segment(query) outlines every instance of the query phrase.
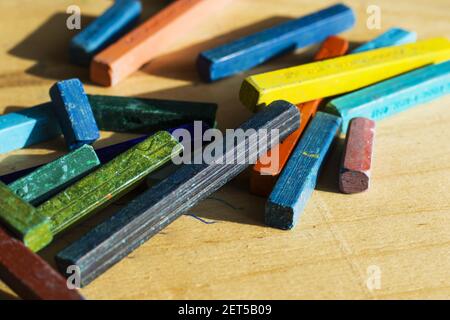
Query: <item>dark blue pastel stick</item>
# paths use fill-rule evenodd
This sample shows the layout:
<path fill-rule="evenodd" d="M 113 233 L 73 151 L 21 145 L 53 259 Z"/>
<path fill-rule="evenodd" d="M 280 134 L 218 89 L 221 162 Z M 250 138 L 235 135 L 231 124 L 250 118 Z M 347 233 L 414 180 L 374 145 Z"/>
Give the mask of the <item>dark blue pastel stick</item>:
<path fill-rule="evenodd" d="M 69 150 L 73 150 L 85 144 L 91 144 L 101 137 L 89 102 L 80 79 L 70 79 L 57 82 L 50 90 L 50 94 L 52 101 L 52 105 L 65 138 Z"/>
<path fill-rule="evenodd" d="M 139 0 L 117 0 L 111 7 L 74 37 L 71 41 L 69 51 L 71 62 L 83 66 L 89 66 L 91 60 L 94 55 L 99 52 L 118 39 L 133 28 L 137 23 L 142 10 L 142 6 Z"/>
<path fill-rule="evenodd" d="M 151 134 L 136 138 L 131 139 L 120 143 L 115 144 L 95 150 L 100 161 L 102 165 L 103 164 L 107 163 L 118 155 L 126 151 L 137 144 L 143 141 L 154 133 Z M 4 175 L 0 177 L 0 181 L 6 184 L 9 184 L 29 174 L 47 163 L 44 164 L 21 170 Z M 175 128 L 168 129 L 167 131 L 172 134 L 176 129 L 187 129 L 191 134 L 192 138 L 194 133 L 194 128 L 193 124 L 186 124 Z M 202 122 L 202 131 L 209 129 L 209 126 L 204 122 Z"/>
<path fill-rule="evenodd" d="M 285 230 L 293 228 L 310 197 L 315 187 L 319 172 L 321 167 L 333 141 L 339 130 L 342 121 L 339 117 L 323 112 L 318 112 L 309 125 L 295 149 L 267 201 L 265 211 L 265 222 L 269 226 Z"/>
<path fill-rule="evenodd" d="M 199 74 L 204 81 L 210 82 L 218 80 L 252 68 L 278 55 L 287 51 L 292 50 L 321 42 L 329 36 L 337 34 L 351 28 L 355 22 L 355 17 L 352 9 L 343 4 L 338 4 L 319 11 L 248 36 L 235 41 L 201 53 L 198 58 L 197 63 Z"/>

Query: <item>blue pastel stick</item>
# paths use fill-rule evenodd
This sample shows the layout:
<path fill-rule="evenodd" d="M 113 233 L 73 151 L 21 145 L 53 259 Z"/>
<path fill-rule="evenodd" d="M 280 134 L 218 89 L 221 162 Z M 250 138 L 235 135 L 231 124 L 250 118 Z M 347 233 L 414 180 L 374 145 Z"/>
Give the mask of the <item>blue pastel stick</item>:
<path fill-rule="evenodd" d="M 82 84 L 79 79 L 70 79 L 58 82 L 50 88 L 50 93 L 53 109 L 58 119 L 69 150 L 73 150 L 85 144 L 91 144 L 97 140 L 100 136 L 98 128 L 90 105 Z"/>
<path fill-rule="evenodd" d="M 303 135 L 299 143 L 296 147 L 267 201 L 265 209 L 265 222 L 269 226 L 285 230 L 292 229 L 295 225 L 299 217 L 310 197 L 316 185 L 320 169 L 336 135 L 337 135 L 341 121 L 339 117 L 323 112 L 318 112 L 312 120 Z"/>
<path fill-rule="evenodd" d="M 368 42 L 363 44 L 350 52 L 353 53 L 358 53 L 376 49 L 386 47 L 405 44 L 415 42 L 417 39 L 417 35 L 415 32 L 411 32 L 400 28 L 392 28 L 390 29 L 374 39 Z"/>
<path fill-rule="evenodd" d="M 35 144 L 52 139 L 62 134 L 59 127 L 51 124 L 58 122 L 50 107 L 50 103 L 46 103 L 41 105 L 5 114 L 0 116 L 0 154 L 23 148 Z"/>
<path fill-rule="evenodd" d="M 94 55 L 99 52 L 118 39 L 133 28 L 137 23 L 142 10 L 142 6 L 139 0 L 117 0 L 112 6 L 99 17 L 85 28 L 72 39 L 69 50 L 70 58 L 73 63 L 84 66 L 89 66 L 91 60 Z"/>
<path fill-rule="evenodd" d="M 199 73 L 202 79 L 209 82 L 215 81 L 255 67 L 276 56 L 285 52 L 321 42 L 329 36 L 342 32 L 352 27 L 355 22 L 355 17 L 352 9 L 343 4 L 337 4 L 314 13 L 292 20 L 221 46 L 201 53 L 198 58 L 197 63 Z"/>
<path fill-rule="evenodd" d="M 346 132 L 350 120 L 355 117 L 363 117 L 375 120 L 380 120 L 408 109 L 414 106 L 425 103 L 450 93 L 450 60 L 443 63 L 427 66 L 402 75 L 376 84 L 332 100 L 327 105 L 325 110 L 338 115 L 342 117 L 342 131 Z"/>
<path fill-rule="evenodd" d="M 101 164 L 105 164 L 120 154 L 126 151 L 137 144 L 143 141 L 150 136 L 154 134 L 154 132 L 147 135 L 141 137 L 135 138 L 119 143 L 108 146 L 95 150 Z M 46 164 L 45 162 L 44 164 L 21 170 L 17 171 L 1 176 L 0 177 L 0 181 L 6 184 L 9 184 L 27 175 Z M 185 129 L 189 131 L 192 138 L 194 134 L 194 128 L 193 124 L 185 124 L 187 125 L 182 125 L 175 128 L 168 129 L 167 131 L 172 134 L 176 129 Z M 203 121 L 202 126 L 202 133 L 210 127 Z"/>

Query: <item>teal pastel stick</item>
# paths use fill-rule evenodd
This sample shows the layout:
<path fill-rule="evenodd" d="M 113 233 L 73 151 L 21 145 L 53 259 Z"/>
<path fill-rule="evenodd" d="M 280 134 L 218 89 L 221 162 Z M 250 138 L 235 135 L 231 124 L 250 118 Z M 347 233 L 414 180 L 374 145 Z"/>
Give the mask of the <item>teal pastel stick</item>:
<path fill-rule="evenodd" d="M 82 178 L 101 164 L 92 146 L 88 145 L 84 145 L 78 149 L 43 166 L 37 169 L 31 173 L 17 180 L 9 185 L 9 189 L 24 200 L 34 205 L 40 204 L 70 185 Z"/>
<path fill-rule="evenodd" d="M 59 125 L 52 125 L 58 122 L 50 107 L 50 103 L 46 103 L 35 107 L 24 109 L 19 111 L 8 113 L 0 116 L 0 154 L 23 148 L 35 144 L 52 139 L 60 135 L 61 131 Z"/>
<path fill-rule="evenodd" d="M 351 51 L 351 53 L 358 53 L 367 51 L 381 48 L 409 43 L 415 42 L 417 39 L 417 35 L 415 32 L 411 32 L 400 28 L 392 28 L 390 29 L 374 39 L 362 45 Z"/>
<path fill-rule="evenodd" d="M 350 119 L 357 117 L 363 117 L 375 120 L 380 120 L 406 110 L 417 105 L 425 103 L 450 93 L 450 60 L 442 63 L 421 68 L 394 78 L 387 80 L 365 88 L 332 100 L 327 105 L 325 110 L 338 115 L 342 117 L 342 131 L 346 132 Z"/>
<path fill-rule="evenodd" d="M 318 112 L 311 121 L 291 156 L 286 166 L 283 170 L 274 188 L 267 201 L 265 209 L 265 222 L 269 226 L 285 230 L 292 229 L 295 225 L 315 188 L 318 176 L 323 163 L 335 137 L 338 133 L 341 122 L 340 118 L 334 115 L 322 112 Z"/>

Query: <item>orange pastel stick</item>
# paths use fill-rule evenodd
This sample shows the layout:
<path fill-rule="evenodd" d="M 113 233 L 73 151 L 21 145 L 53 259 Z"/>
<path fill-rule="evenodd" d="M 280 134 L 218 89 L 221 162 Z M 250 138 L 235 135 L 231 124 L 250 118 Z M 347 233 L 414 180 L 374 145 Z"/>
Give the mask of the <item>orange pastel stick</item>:
<path fill-rule="evenodd" d="M 96 55 L 93 59 L 90 66 L 90 77 L 92 81 L 98 84 L 106 86 L 111 86 L 116 84 L 140 68 L 145 64 L 162 53 L 165 49 L 175 41 L 181 38 L 200 21 L 206 17 L 214 10 L 218 10 L 229 0 L 176 0 L 133 30 L 107 48 Z"/>
<path fill-rule="evenodd" d="M 300 127 L 290 135 L 280 144 L 273 148 L 267 153 L 259 158 L 257 162 L 252 168 L 250 180 L 250 191 L 254 194 L 264 196 L 268 196 L 271 192 L 281 172 L 288 160 L 290 155 L 297 143 L 301 135 L 309 121 L 315 114 L 322 100 L 322 98 L 297 105 L 301 113 L 301 120 Z M 347 40 L 332 35 L 323 42 L 319 50 L 314 57 L 315 61 L 333 58 L 344 55 L 347 52 L 349 44 Z"/>

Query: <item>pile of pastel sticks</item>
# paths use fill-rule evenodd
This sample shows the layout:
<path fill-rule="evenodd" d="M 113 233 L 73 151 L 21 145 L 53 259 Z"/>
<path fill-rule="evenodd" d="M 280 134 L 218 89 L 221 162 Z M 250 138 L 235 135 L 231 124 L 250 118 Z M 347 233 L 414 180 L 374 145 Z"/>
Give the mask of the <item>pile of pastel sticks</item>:
<path fill-rule="evenodd" d="M 172 222 L 253 164 L 250 177 L 250 192 L 267 198 L 264 216 L 268 226 L 286 230 L 294 227 L 314 189 L 323 164 L 337 138 L 345 138 L 338 184 L 343 194 L 358 193 L 369 189 L 376 121 L 450 93 L 450 43 L 445 37 L 416 41 L 416 33 L 398 28 L 391 28 L 376 38 L 350 51 L 348 41 L 335 35 L 353 28 L 356 20 L 352 9 L 342 4 L 337 4 L 205 51 L 198 56 L 197 67 L 200 78 L 209 84 L 246 71 L 280 55 L 318 43 L 319 49 L 310 63 L 250 76 L 243 81 L 239 94 L 241 103 L 256 113 L 238 128 L 253 132 L 229 149 L 224 139 L 210 144 L 224 152 L 210 163 L 172 165 L 172 159 L 186 151 L 185 143 L 171 134 L 177 129 L 195 131 L 194 121 L 201 121 L 202 131 L 216 126 L 217 103 L 164 100 L 86 94 L 79 79 L 58 80 L 49 90 L 49 101 L 33 107 L 0 116 L 0 153 L 6 153 L 64 135 L 68 153 L 47 164 L 11 173 L 0 178 L 0 278 L 20 296 L 27 299 L 83 299 L 78 292 L 69 288 L 65 278 L 74 275 L 69 272 L 75 265 L 81 287 L 88 284 Z M 231 0 L 175 0 L 145 22 L 139 22 L 142 6 L 138 0 L 119 0 L 73 38 L 69 49 L 72 62 L 90 69 L 91 80 L 98 85 L 113 86 L 159 55 L 177 40 L 179 34 L 188 32 L 212 10 L 221 10 L 224 4 L 233 5 Z M 134 189 L 146 179 L 154 181 L 152 174 L 159 175 L 159 179 L 122 208 L 56 255 L 57 272 L 35 253 L 52 243 L 53 239 Z M 100 138 L 100 130 L 139 133 L 141 137 L 95 150 L 91 145 Z M 244 154 L 253 161 L 242 163 L 228 160 L 238 158 Z M 263 136 L 262 132 L 277 130 L 278 136 Z M 251 148 L 253 141 L 258 141 L 259 149 Z"/>

